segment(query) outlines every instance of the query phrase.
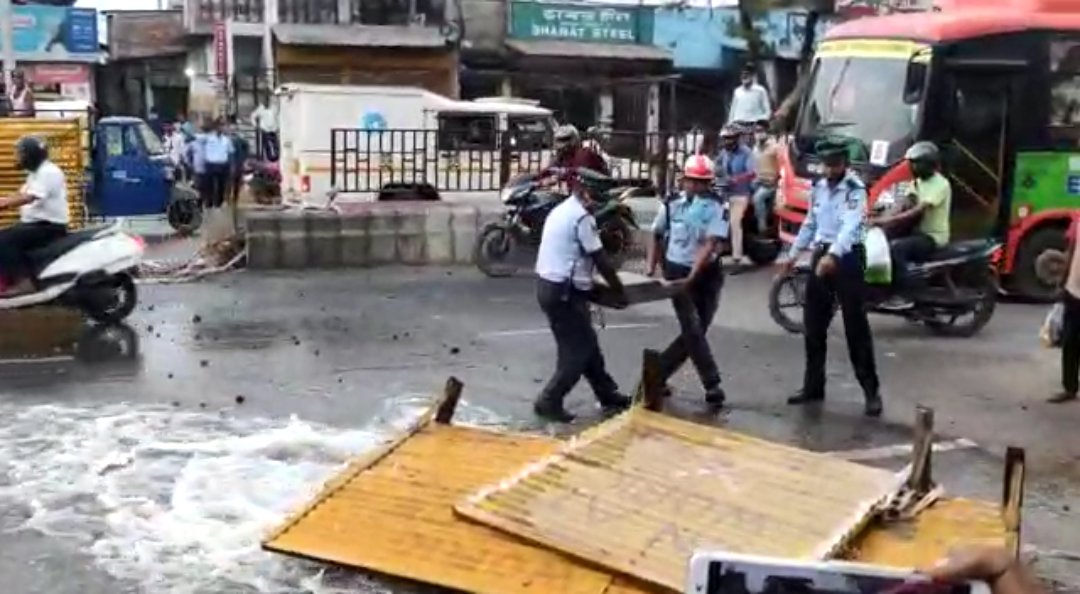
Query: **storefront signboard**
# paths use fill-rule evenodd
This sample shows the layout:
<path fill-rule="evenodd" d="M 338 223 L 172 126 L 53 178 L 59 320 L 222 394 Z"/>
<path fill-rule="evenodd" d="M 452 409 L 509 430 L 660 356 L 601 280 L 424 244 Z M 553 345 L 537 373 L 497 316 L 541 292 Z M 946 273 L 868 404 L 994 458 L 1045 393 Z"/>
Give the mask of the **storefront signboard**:
<path fill-rule="evenodd" d="M 533 2 L 512 2 L 509 34 L 511 38 L 529 40 L 551 40 L 630 44 L 651 42 L 652 32 L 651 10 L 639 10 L 635 7 L 537 3 Z"/>
<path fill-rule="evenodd" d="M 36 62 L 97 62 L 101 55 L 98 28 L 98 15 L 95 9 L 61 7 L 42 5 L 19 5 L 13 7 L 13 38 L 17 61 Z"/>

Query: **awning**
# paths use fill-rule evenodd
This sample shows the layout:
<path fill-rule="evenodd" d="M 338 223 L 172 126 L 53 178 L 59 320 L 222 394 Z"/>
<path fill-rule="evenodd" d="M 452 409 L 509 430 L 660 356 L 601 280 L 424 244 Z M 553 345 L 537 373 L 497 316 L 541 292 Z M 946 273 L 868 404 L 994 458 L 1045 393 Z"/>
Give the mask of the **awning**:
<path fill-rule="evenodd" d="M 506 46 L 514 52 L 527 56 L 601 59 L 616 60 L 659 61 L 671 62 L 673 58 L 671 52 L 654 46 L 635 44 L 616 44 L 553 40 L 506 40 Z"/>
<path fill-rule="evenodd" d="M 273 32 L 277 41 L 283 45 L 304 46 L 369 47 L 417 48 L 435 49 L 447 47 L 447 40 L 436 28 L 426 27 L 390 26 L 332 25 L 289 24 L 273 25 Z"/>

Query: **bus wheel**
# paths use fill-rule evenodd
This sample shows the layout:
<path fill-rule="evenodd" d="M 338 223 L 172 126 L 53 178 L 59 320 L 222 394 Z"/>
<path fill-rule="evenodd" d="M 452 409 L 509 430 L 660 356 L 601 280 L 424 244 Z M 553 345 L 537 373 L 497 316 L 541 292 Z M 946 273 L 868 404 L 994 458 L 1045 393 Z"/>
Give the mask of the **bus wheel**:
<path fill-rule="evenodd" d="M 1064 270 L 1060 263 L 1068 249 L 1064 229 L 1059 227 L 1045 227 L 1031 232 L 1022 241 L 1009 283 L 1012 291 L 1023 297 L 1040 301 L 1049 301 L 1054 298 Z"/>

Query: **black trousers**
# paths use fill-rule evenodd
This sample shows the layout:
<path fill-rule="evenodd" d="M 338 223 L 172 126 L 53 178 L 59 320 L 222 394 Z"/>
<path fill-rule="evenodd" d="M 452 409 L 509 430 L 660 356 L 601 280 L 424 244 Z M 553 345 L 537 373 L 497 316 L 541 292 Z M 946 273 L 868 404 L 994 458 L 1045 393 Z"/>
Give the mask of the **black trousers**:
<path fill-rule="evenodd" d="M 203 203 L 205 208 L 219 208 L 224 204 L 228 187 L 231 170 L 229 164 L 208 164 L 203 175 L 203 188 L 199 191 L 203 197 Z"/>
<path fill-rule="evenodd" d="M 705 390 L 713 389 L 721 383 L 720 373 L 707 338 L 707 331 L 713 320 L 718 309 L 724 280 L 721 266 L 717 263 L 708 267 L 685 292 L 672 298 L 673 307 L 680 326 L 680 335 L 661 353 L 660 360 L 661 376 L 665 382 L 690 358 Z M 668 281 L 686 278 L 692 270 L 688 267 L 665 261 L 663 274 Z"/>
<path fill-rule="evenodd" d="M 63 225 L 47 222 L 32 222 L 16 224 L 0 231 L 0 275 L 10 281 L 17 281 L 33 275 L 32 264 L 29 258 L 29 252 L 43 248 L 66 235 L 68 229 Z"/>
<path fill-rule="evenodd" d="M 1061 355 L 1062 385 L 1066 393 L 1077 394 L 1080 390 L 1080 300 L 1065 291 L 1063 299 L 1064 311 Z"/>
<path fill-rule="evenodd" d="M 540 400 L 562 405 L 565 397 L 584 375 L 597 398 L 602 401 L 618 392 L 618 386 L 607 370 L 597 335 L 592 323 L 587 292 L 570 288 L 566 283 L 556 283 L 541 279 L 537 280 L 537 297 L 539 305 L 547 318 L 557 346 L 557 358 L 555 372 L 543 389 Z"/>
<path fill-rule="evenodd" d="M 890 251 L 895 286 L 904 286 L 910 284 L 907 270 L 912 263 L 927 261 L 938 247 L 932 237 L 923 233 L 915 232 L 907 236 L 890 241 Z"/>
<path fill-rule="evenodd" d="M 804 392 L 811 395 L 823 395 L 826 381 L 827 335 L 838 302 L 842 312 L 845 334 L 849 355 L 856 377 L 865 394 L 878 394 L 879 382 L 874 354 L 872 336 L 865 308 L 864 250 L 860 246 L 840 259 L 839 265 L 833 274 L 823 278 L 812 273 L 807 283 L 804 310 L 805 373 L 803 383 Z M 827 247 L 815 251 L 812 263 L 815 269 L 821 257 L 827 252 Z"/>
<path fill-rule="evenodd" d="M 279 158 L 278 149 L 278 132 L 267 132 L 259 131 L 261 153 L 262 158 L 270 162 L 277 162 Z"/>

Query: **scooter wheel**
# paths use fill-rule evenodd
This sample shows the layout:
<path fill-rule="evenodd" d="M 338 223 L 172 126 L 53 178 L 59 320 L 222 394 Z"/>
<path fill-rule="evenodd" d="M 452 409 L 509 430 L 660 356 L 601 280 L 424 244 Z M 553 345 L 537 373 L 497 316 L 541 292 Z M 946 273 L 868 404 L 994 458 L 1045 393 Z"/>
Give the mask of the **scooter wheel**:
<path fill-rule="evenodd" d="M 806 285 L 810 272 L 797 270 L 790 274 L 777 277 L 771 285 L 768 298 L 768 303 L 770 315 L 774 322 L 789 333 L 800 334 L 804 332 L 804 328 L 801 317 L 805 299 Z M 794 299 L 790 303 L 781 301 L 781 297 L 787 294 L 793 295 Z"/>
<path fill-rule="evenodd" d="M 137 302 L 137 288 L 133 278 L 129 275 L 124 274 L 115 277 L 109 281 L 98 284 L 82 289 L 83 294 L 79 300 L 80 307 L 88 318 L 99 324 L 108 325 L 120 323 L 128 317 L 135 309 Z"/>

